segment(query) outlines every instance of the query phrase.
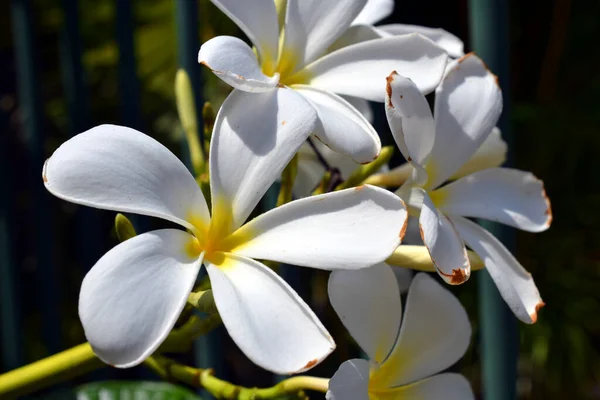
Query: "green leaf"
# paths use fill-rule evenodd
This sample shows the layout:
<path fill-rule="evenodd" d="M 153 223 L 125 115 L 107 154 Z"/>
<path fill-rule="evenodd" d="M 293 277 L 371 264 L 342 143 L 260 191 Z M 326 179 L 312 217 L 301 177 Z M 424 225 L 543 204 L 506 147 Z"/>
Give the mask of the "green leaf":
<path fill-rule="evenodd" d="M 187 389 L 165 382 L 141 381 L 106 381 L 92 383 L 80 386 L 76 388 L 77 400 L 130 400 L 134 399 L 157 400 L 203 400 L 199 396 Z"/>

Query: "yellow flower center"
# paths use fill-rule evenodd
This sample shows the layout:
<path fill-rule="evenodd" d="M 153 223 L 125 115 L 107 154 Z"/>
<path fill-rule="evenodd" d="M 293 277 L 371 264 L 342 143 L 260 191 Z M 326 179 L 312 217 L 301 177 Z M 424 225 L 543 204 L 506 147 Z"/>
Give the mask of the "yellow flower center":
<path fill-rule="evenodd" d="M 273 56 L 267 53 L 263 55 L 264 60 L 260 60 L 262 72 L 268 76 L 272 76 L 276 73 L 279 73 L 280 77 L 279 81 L 281 85 L 290 86 L 296 84 L 308 84 L 310 81 L 310 74 L 304 69 L 296 70 L 300 61 L 298 57 L 299 52 L 292 48 L 288 47 L 284 47 L 285 27 L 280 31 L 279 42 L 279 58 L 275 61 Z"/>
<path fill-rule="evenodd" d="M 233 220 L 230 203 L 221 199 L 213 200 L 213 214 L 209 225 L 208 226 L 197 216 L 191 215 L 187 220 L 195 227 L 193 235 L 185 245 L 184 250 L 187 255 L 191 257 L 198 257 L 204 252 L 204 259 L 213 264 L 220 266 L 225 266 L 225 254 L 232 252 L 237 248 L 250 240 L 253 235 L 250 230 L 244 226 L 232 232 Z"/>

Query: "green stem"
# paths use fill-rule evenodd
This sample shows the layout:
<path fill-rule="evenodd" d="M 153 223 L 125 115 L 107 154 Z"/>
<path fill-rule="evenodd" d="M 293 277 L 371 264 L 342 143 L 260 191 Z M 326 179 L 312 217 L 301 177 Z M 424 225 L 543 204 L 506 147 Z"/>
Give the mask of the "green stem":
<path fill-rule="evenodd" d="M 175 82 L 175 92 L 178 112 L 181 124 L 187 140 L 189 149 L 192 166 L 195 176 L 198 176 L 205 172 L 205 161 L 203 152 L 200 144 L 198 132 L 198 125 L 194 98 L 192 86 L 189 76 L 185 70 L 181 69 L 177 71 Z"/>
<path fill-rule="evenodd" d="M 105 366 L 103 362 L 95 356 L 89 343 L 85 343 L 33 363 L 0 375 L 0 398 L 14 398 L 25 395 L 40 389 L 84 374 Z"/>
<path fill-rule="evenodd" d="M 296 376 L 282 381 L 273 387 L 265 388 L 249 388 L 236 385 L 218 378 L 212 375 L 212 370 L 208 369 L 198 369 L 183 365 L 177 364 L 166 358 L 162 357 L 157 357 L 157 362 L 163 366 L 162 372 L 179 381 L 190 385 L 203 388 L 219 399 L 240 400 L 249 400 L 272 399 L 288 394 L 297 394 L 305 390 L 312 390 L 325 393 L 328 388 L 329 379 L 307 376 Z"/>
<path fill-rule="evenodd" d="M 368 178 L 380 170 L 385 165 L 389 162 L 394 150 L 393 146 L 387 146 L 382 148 L 378 157 L 373 161 L 367 164 L 362 165 L 355 170 L 347 180 L 340 184 L 335 189 L 336 191 L 353 187 L 362 184 Z"/>

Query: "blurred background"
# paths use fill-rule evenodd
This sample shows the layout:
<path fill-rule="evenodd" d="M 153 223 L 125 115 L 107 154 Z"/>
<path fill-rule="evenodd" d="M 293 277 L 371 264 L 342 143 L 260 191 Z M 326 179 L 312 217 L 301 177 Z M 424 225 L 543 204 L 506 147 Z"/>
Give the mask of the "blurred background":
<path fill-rule="evenodd" d="M 0 373 L 24 365 L 86 341 L 77 314 L 77 300 L 81 279 L 99 257 L 118 243 L 113 228 L 115 213 L 86 209 L 54 198 L 43 187 L 41 173 L 44 160 L 66 139 L 103 122 L 131 126 L 155 137 L 186 161 L 187 154 L 175 105 L 173 81 L 179 65 L 193 65 L 191 72 L 199 108 L 206 99 L 218 107 L 231 89 L 195 62 L 200 44 L 216 35 L 242 35 L 234 24 L 206 0 L 0 0 L 0 327 Z M 481 24 L 500 25 L 508 37 L 507 69 L 498 71 L 509 106 L 508 120 L 513 166 L 531 171 L 544 181 L 553 207 L 554 220 L 551 230 L 540 234 L 517 232 L 507 235 L 517 258 L 532 273 L 546 304 L 534 326 L 514 322 L 516 336 L 502 323 L 495 328 L 499 337 L 513 338 L 518 354 L 516 365 L 516 391 L 519 399 L 600 399 L 600 219 L 600 156 L 600 51 L 600 2 L 596 0 L 569 0 L 497 1 L 498 9 L 488 9 Z M 270 386 L 278 378 L 250 364 L 221 328 L 200 340 L 194 350 L 179 359 L 191 365 L 215 368 L 218 376 L 246 386 Z M 466 53 L 474 47 L 470 35 L 477 21 L 471 9 L 476 0 L 434 0 L 417 2 L 398 1 L 394 14 L 383 23 L 397 22 L 444 28 L 464 40 Z M 359 355 L 326 300 L 327 274 L 303 270 L 290 273 L 292 284 L 320 317 L 339 343 L 336 352 L 310 374 L 330 377 L 342 361 Z M 484 398 L 482 386 L 481 318 L 480 286 L 473 277 L 466 285 L 452 289 L 468 309 L 474 328 L 473 345 L 461 362 L 452 369 L 466 374 L 479 398 Z M 120 371 L 109 367 L 35 394 L 35 398 L 68 398 L 71 388 L 87 382 L 102 380 L 150 380 L 158 378 L 142 366 Z M 391 143 L 382 105 L 375 103 L 376 125 L 385 143 Z M 161 223 L 139 218 L 133 221 L 140 232 L 157 227 Z M 501 8 L 508 6 L 508 18 L 505 22 Z"/>

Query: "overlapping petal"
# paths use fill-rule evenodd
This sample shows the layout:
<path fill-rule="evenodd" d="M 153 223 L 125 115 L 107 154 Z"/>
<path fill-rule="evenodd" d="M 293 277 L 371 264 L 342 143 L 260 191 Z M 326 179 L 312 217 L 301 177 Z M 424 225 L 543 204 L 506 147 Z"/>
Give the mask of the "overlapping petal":
<path fill-rule="evenodd" d="M 464 283 L 470 276 L 471 267 L 467 251 L 463 242 L 450 221 L 445 215 L 438 211 L 428 194 L 424 192 L 424 200 L 419 219 L 419 225 L 422 239 L 430 254 L 436 268 L 441 277 L 448 283 L 455 285 Z"/>
<path fill-rule="evenodd" d="M 187 222 L 190 217 L 203 224 L 208 224 L 210 219 L 207 205 L 201 192 L 193 177 L 183 164 L 165 147 L 150 137 L 133 129 L 114 125 L 100 125 L 76 136 L 61 145 L 45 163 L 43 171 L 43 180 L 46 187 L 53 195 L 70 202 L 108 210 L 128 212 L 162 218 L 192 229 L 191 224 Z"/>
<path fill-rule="evenodd" d="M 427 93 L 433 91 L 443 77 L 447 59 L 447 53 L 428 39 L 417 34 L 399 36 L 368 41 L 345 47 L 326 55 L 307 66 L 300 74 L 308 78 L 310 85 L 340 94 L 353 96 L 375 101 L 383 102 L 385 97 L 385 78 L 395 69 L 400 75 L 410 78 L 422 92 Z"/>
<path fill-rule="evenodd" d="M 377 392 L 376 396 L 378 400 L 416 399 L 439 400 L 476 400 L 469 382 L 464 376 L 454 373 L 443 373 L 411 384 L 391 389 L 388 391 Z"/>
<path fill-rule="evenodd" d="M 248 92 L 262 92 L 269 91 L 276 87 L 279 81 L 279 75 L 267 76 L 262 72 L 255 55 L 250 47 L 244 42 L 238 38 L 227 36 L 218 36 L 204 43 L 201 47 L 198 56 L 198 62 L 207 66 L 216 75 L 234 88 Z"/>
<path fill-rule="evenodd" d="M 287 0 L 285 29 L 281 60 L 289 65 L 286 72 L 293 72 L 311 62 L 324 53 L 328 46 L 334 42 L 350 25 L 366 4 L 366 0 L 349 0 L 342 2 L 335 0 Z M 280 68 L 283 68 L 280 61 Z"/>
<path fill-rule="evenodd" d="M 224 230 L 230 232 L 241 226 L 268 188 L 276 179 L 302 144 L 314 129 L 316 118 L 316 113 L 311 105 L 300 95 L 288 88 L 280 88 L 264 93 L 247 93 L 235 90 L 228 97 L 223 104 L 216 118 L 213 136 L 211 142 L 210 170 L 211 178 L 210 182 L 213 201 L 213 218 L 227 224 Z"/>
<path fill-rule="evenodd" d="M 451 219 L 459 233 L 469 247 L 482 258 L 490 275 L 498 288 L 501 295 L 510 308 L 521 321 L 531 324 L 537 322 L 537 312 L 544 304 L 532 277 L 520 264 L 504 245 L 489 232 L 475 223 L 459 216 L 452 216 Z"/>
<path fill-rule="evenodd" d="M 390 388 L 411 383 L 430 376 L 451 366 L 463 356 L 470 343 L 471 331 L 468 315 L 456 297 L 425 273 L 419 273 L 414 278 L 408 293 L 402 326 L 395 346 L 388 358 L 371 376 L 371 383 L 373 387 L 382 388 Z"/>
<path fill-rule="evenodd" d="M 432 192 L 439 199 L 438 208 L 449 215 L 457 215 L 488 219 L 531 232 L 540 232 L 549 228 L 552 218 L 550 204 L 544 190 L 543 183 L 531 173 L 507 168 L 493 168 L 473 173 Z"/>
<path fill-rule="evenodd" d="M 361 164 L 373 161 L 378 155 L 381 149 L 381 141 L 376 131 L 361 113 L 341 97 L 331 92 L 305 85 L 295 85 L 291 88 L 297 91 L 311 103 L 317 112 L 318 118 L 313 134 L 334 151 L 348 155 Z"/>
<path fill-rule="evenodd" d="M 394 6 L 394 0 L 368 0 L 363 8 L 359 14 L 351 24 L 363 24 L 372 25 L 376 23 L 389 16 L 393 12 Z"/>
<path fill-rule="evenodd" d="M 124 368 L 139 364 L 156 350 L 170 332 L 186 302 L 188 296 L 195 282 L 202 260 L 196 256 L 187 255 L 184 249 L 193 236 L 181 230 L 167 229 L 141 234 L 118 245 L 103 256 L 88 273 L 82 283 L 79 300 L 79 314 L 87 339 L 91 344 L 97 356 L 108 364 Z"/>
<path fill-rule="evenodd" d="M 369 383 L 369 362 L 361 359 L 348 360 L 341 364 L 339 368 L 330 380 L 328 390 L 326 397 L 327 400 L 369 400 L 369 395 L 368 391 Z"/>
<path fill-rule="evenodd" d="M 400 243 L 406 226 L 407 214 L 403 202 L 395 195 L 385 190 L 367 185 L 359 187 L 297 200 L 272 210 L 254 219 L 235 232 L 230 240 L 241 245 L 231 250 L 238 254 L 253 258 L 277 261 L 297 265 L 323 269 L 357 269 L 373 265 L 386 259 Z"/>
<path fill-rule="evenodd" d="M 435 134 L 434 120 L 428 103 L 417 87 L 411 80 L 394 72 L 387 77 L 386 96 L 386 115 L 391 131 L 398 146 L 407 160 L 423 165 L 433 146 Z"/>
<path fill-rule="evenodd" d="M 490 133 L 496 124 L 502 110 L 502 95 L 496 78 L 479 58 L 471 53 L 455 62 L 436 91 L 436 95 L 434 111 L 436 136 L 427 169 L 429 177 L 427 188 L 434 188 L 451 176 L 473 155 Z"/>
<path fill-rule="evenodd" d="M 387 357 L 396 340 L 399 331 L 402 311 L 400 294 L 396 276 L 388 265 L 382 263 L 371 267 L 352 271 L 335 271 L 331 273 L 328 284 L 329 299 L 337 314 L 351 335 L 371 360 L 381 364 Z"/>
<path fill-rule="evenodd" d="M 448 55 L 453 58 L 458 58 L 464 56 L 464 43 L 457 37 L 451 33 L 441 28 L 433 28 L 415 25 L 399 24 L 390 24 L 376 27 L 381 31 L 391 35 L 400 35 L 414 33 L 418 33 L 430 39 L 439 46 L 448 52 Z"/>
<path fill-rule="evenodd" d="M 309 369 L 321 362 L 335 347 L 334 341 L 315 315 L 305 303 L 287 283 L 271 270 L 259 262 L 238 255 L 221 253 L 222 257 L 211 259 L 207 266 L 212 286 L 215 302 L 228 333 L 248 358 L 261 367 L 276 373 L 285 374 L 301 372 Z"/>
<path fill-rule="evenodd" d="M 210 0 L 230 18 L 248 37 L 257 49 L 258 53 L 263 64 L 274 64 L 278 58 L 279 32 L 279 26 L 276 8 L 273 0 Z"/>
<path fill-rule="evenodd" d="M 358 25 L 354 25 L 350 27 L 333 43 L 328 47 L 328 52 L 332 52 L 341 48 L 370 40 L 393 36 L 371 25 L 366 25 L 360 24 Z"/>
<path fill-rule="evenodd" d="M 473 155 L 450 179 L 456 179 L 484 169 L 499 167 L 505 162 L 507 151 L 507 144 L 502 138 L 500 130 L 496 127 L 494 127 L 491 133 Z"/>

